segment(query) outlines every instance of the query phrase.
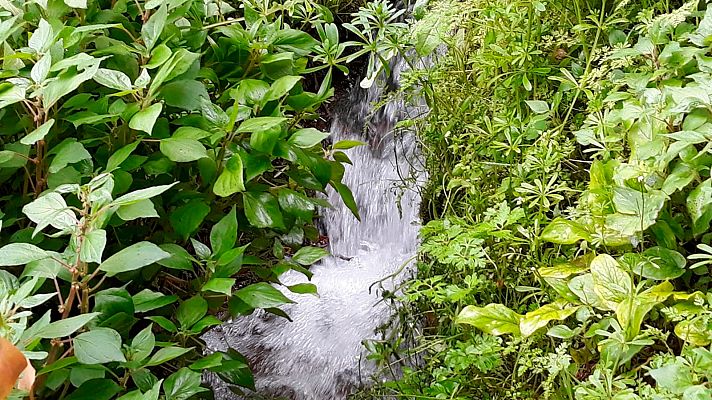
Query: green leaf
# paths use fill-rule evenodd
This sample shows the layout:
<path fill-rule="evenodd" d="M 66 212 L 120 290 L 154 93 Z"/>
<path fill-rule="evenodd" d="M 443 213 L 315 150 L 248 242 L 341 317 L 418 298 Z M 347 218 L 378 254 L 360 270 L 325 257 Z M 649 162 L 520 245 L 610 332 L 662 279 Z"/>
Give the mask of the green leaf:
<path fill-rule="evenodd" d="M 708 4 L 704 18 L 700 22 L 694 34 L 690 34 L 688 38 L 692 43 L 698 46 L 703 47 L 707 47 L 710 45 L 712 38 L 712 8 Z"/>
<path fill-rule="evenodd" d="M 648 279 L 663 280 L 675 279 L 683 275 L 685 271 L 686 259 L 678 252 L 661 247 L 656 246 L 645 250 L 642 254 L 625 254 L 622 259 L 627 261 L 631 271 Z"/>
<path fill-rule="evenodd" d="M 314 202 L 310 200 L 307 196 L 289 189 L 280 189 L 278 192 L 278 201 L 282 209 L 286 212 L 300 218 L 305 221 L 310 221 L 312 220 L 315 208 Z"/>
<path fill-rule="evenodd" d="M 129 123 L 129 127 L 132 129 L 142 131 L 147 133 L 150 135 L 152 134 L 154 125 L 160 114 L 162 110 L 162 103 L 155 103 L 147 108 L 142 110 L 135 114 L 134 114 Z"/>
<path fill-rule="evenodd" d="M 136 314 L 146 312 L 166 306 L 174 302 L 179 298 L 175 295 L 165 295 L 159 292 L 154 292 L 149 289 L 145 289 L 132 297 Z"/>
<path fill-rule="evenodd" d="M 70 230 L 76 227 L 79 223 L 73 211 L 69 209 L 63 197 L 59 193 L 51 192 L 25 205 L 22 210 L 27 217 L 37 225 L 33 233 L 33 236 L 49 225 L 61 231 Z"/>
<path fill-rule="evenodd" d="M 153 325 L 151 324 L 137 334 L 132 340 L 129 353 L 129 360 L 138 362 L 142 361 L 150 356 L 155 346 L 155 337 L 152 331 Z"/>
<path fill-rule="evenodd" d="M 356 203 L 352 192 L 345 184 L 332 182 L 332 185 L 337 191 L 341 197 L 344 203 L 349 209 L 356 218 L 360 221 L 360 217 L 358 209 L 358 205 Z"/>
<path fill-rule="evenodd" d="M 487 333 L 497 336 L 505 334 L 512 334 L 516 336 L 520 335 L 520 321 L 523 317 L 501 304 L 489 304 L 484 307 L 466 306 L 460 313 L 456 319 L 456 323 L 471 325 Z"/>
<path fill-rule="evenodd" d="M 87 7 L 87 0 L 64 0 L 64 2 L 67 6 L 71 8 L 75 8 L 86 9 Z"/>
<path fill-rule="evenodd" d="M 87 65 L 81 73 L 77 73 L 73 71 L 67 71 L 63 72 L 55 79 L 50 80 L 41 91 L 42 95 L 42 101 L 44 109 L 49 109 L 56 104 L 59 99 L 77 89 L 83 83 L 93 78 L 99 67 L 99 63 L 100 59 L 96 59 L 89 57 L 91 60 L 86 61 Z M 59 62 L 52 67 L 57 67 Z"/>
<path fill-rule="evenodd" d="M 231 211 L 226 215 L 216 224 L 212 227 L 210 234 L 210 241 L 213 252 L 214 255 L 219 256 L 234 247 L 237 239 L 238 226 L 235 207 L 232 207 Z"/>
<path fill-rule="evenodd" d="M 50 165 L 49 170 L 50 173 L 56 173 L 67 166 L 67 165 L 77 163 L 84 160 L 91 160 L 92 158 L 91 154 L 85 149 L 82 143 L 70 140 L 68 140 L 63 142 L 55 148 L 56 155 L 53 159 Z"/>
<path fill-rule="evenodd" d="M 159 261 L 158 264 L 172 269 L 193 271 L 193 265 L 192 256 L 182 247 L 176 244 L 168 243 L 158 246 L 163 250 L 171 254 L 171 257 Z"/>
<path fill-rule="evenodd" d="M 264 282 L 259 282 L 247 286 L 234 292 L 234 295 L 253 308 L 268 308 L 277 307 L 289 303 L 293 303 L 293 301 L 288 298 L 280 291 L 269 284 Z"/>
<path fill-rule="evenodd" d="M 135 270 L 151 264 L 163 259 L 170 257 L 171 255 L 152 243 L 144 241 L 132 245 L 116 253 L 103 262 L 99 267 L 99 269 L 106 272 L 108 276 L 113 276 L 119 273 Z"/>
<path fill-rule="evenodd" d="M 592 238 L 590 234 L 581 224 L 571 221 L 559 217 L 552 221 L 543 231 L 541 235 L 542 240 L 558 244 L 574 244 L 580 240 L 584 240 L 590 242 Z"/>
<path fill-rule="evenodd" d="M 2 82 L 0 85 L 0 109 L 4 108 L 8 106 L 21 101 L 25 99 L 26 89 L 23 87 L 6 82 Z"/>
<path fill-rule="evenodd" d="M 131 81 L 129 77 L 124 73 L 120 71 L 102 68 L 99 68 L 93 78 L 96 82 L 104 86 L 121 91 L 128 91 L 132 90 L 133 86 Z"/>
<path fill-rule="evenodd" d="M 255 117 L 242 122 L 238 128 L 237 133 L 259 132 L 268 130 L 277 127 L 287 120 L 287 118 L 281 117 Z"/>
<path fill-rule="evenodd" d="M 112 202 L 112 205 L 119 206 L 123 206 L 137 203 L 144 200 L 149 199 L 156 196 L 161 194 L 168 190 L 179 182 L 174 182 L 173 184 L 156 186 L 151 187 L 134 191 L 121 196 Z"/>
<path fill-rule="evenodd" d="M 175 80 L 161 87 L 159 94 L 163 99 L 167 105 L 189 111 L 196 111 L 201 109 L 201 105 L 204 100 L 209 100 L 210 97 L 203 83 L 193 80 Z"/>
<path fill-rule="evenodd" d="M 179 307 L 176 314 L 176 318 L 183 329 L 188 330 L 206 314 L 208 310 L 208 305 L 207 301 L 198 295 L 182 302 Z"/>
<path fill-rule="evenodd" d="M 539 114 L 544 114 L 549 112 L 550 110 L 548 103 L 544 101 L 538 100 L 527 100 L 526 103 L 534 113 Z"/>
<path fill-rule="evenodd" d="M 111 379 L 105 379 L 92 379 L 85 382 L 78 388 L 70 394 L 63 399 L 65 400 L 109 400 L 122 391 L 121 387 Z"/>
<path fill-rule="evenodd" d="M 282 51 L 292 52 L 297 55 L 302 57 L 308 55 L 314 47 L 320 44 L 316 40 L 307 33 L 303 31 L 295 29 L 281 29 L 276 31 L 272 44 L 278 49 Z M 334 45 L 337 43 L 332 43 L 330 44 Z"/>
<path fill-rule="evenodd" d="M 175 230 L 177 234 L 181 236 L 184 240 L 191 236 L 199 228 L 203 221 L 210 211 L 210 207 L 201 199 L 194 199 L 189 202 L 175 209 L 169 216 L 169 218 L 171 225 Z"/>
<path fill-rule="evenodd" d="M 593 280 L 594 290 L 598 295 L 604 305 L 611 310 L 615 310 L 618 304 L 629 296 L 633 288 L 633 283 L 631 278 L 627 272 L 620 267 L 617 261 L 607 254 L 601 254 L 593 259 L 590 268 Z"/>
<path fill-rule="evenodd" d="M 123 221 L 130 221 L 141 218 L 155 218 L 159 217 L 153 203 L 149 198 L 141 201 L 122 206 L 117 209 L 116 213 Z"/>
<path fill-rule="evenodd" d="M 38 338 L 49 339 L 65 337 L 72 334 L 84 326 L 90 321 L 97 317 L 100 313 L 93 312 L 76 316 L 53 322 L 37 331 L 35 335 Z"/>
<path fill-rule="evenodd" d="M 174 347 L 172 346 L 159 349 L 148 361 L 145 366 L 147 367 L 156 366 L 164 363 L 179 357 L 192 350 L 194 348 L 190 348 Z"/>
<path fill-rule="evenodd" d="M 49 120 L 20 140 L 20 143 L 27 145 L 33 145 L 37 142 L 44 139 L 46 135 L 47 135 L 54 124 L 55 120 L 50 118 Z"/>
<path fill-rule="evenodd" d="M 310 148 L 318 144 L 325 139 L 331 134 L 325 133 L 313 128 L 305 128 L 297 131 L 292 134 L 288 141 L 291 144 L 297 147 L 304 148 Z"/>
<path fill-rule="evenodd" d="M 173 322 L 166 318 L 162 316 L 150 316 L 146 318 L 156 323 L 164 329 L 168 331 L 169 332 L 173 333 L 177 332 L 177 328 Z"/>
<path fill-rule="evenodd" d="M 539 329 L 545 326 L 551 321 L 558 321 L 566 319 L 578 310 L 581 306 L 574 306 L 562 300 L 558 300 L 553 303 L 545 305 L 533 311 L 529 312 L 520 319 L 520 328 L 521 334 L 525 337 L 531 336 L 534 333 Z"/>
<path fill-rule="evenodd" d="M 649 370 L 649 374 L 656 382 L 658 387 L 668 390 L 673 393 L 677 394 L 681 394 L 689 387 L 694 385 L 693 378 L 694 374 L 690 367 L 684 363 L 684 361 L 679 358 L 675 358 L 674 361 L 669 362 L 660 367 Z"/>
<path fill-rule="evenodd" d="M 312 294 L 318 297 L 317 286 L 311 283 L 301 283 L 299 284 L 292 285 L 287 287 L 291 292 L 301 294 Z"/>
<path fill-rule="evenodd" d="M 107 234 L 105 230 L 101 229 L 95 229 L 86 234 L 84 237 L 80 251 L 80 259 L 87 263 L 101 263 L 103 252 L 107 242 Z"/>
<path fill-rule="evenodd" d="M 259 228 L 284 228 L 284 224 L 281 212 L 280 213 L 278 202 L 270 193 L 265 192 L 255 193 L 246 191 L 243 195 L 245 211 L 245 215 L 252 226 Z"/>
<path fill-rule="evenodd" d="M 284 52 L 286 53 L 268 54 L 262 58 L 259 65 L 261 70 L 268 78 L 276 80 L 284 76 L 293 74 L 293 69 L 294 63 L 293 58 L 294 54 L 290 52 Z"/>
<path fill-rule="evenodd" d="M 110 172 L 118 168 L 123 162 L 127 160 L 130 155 L 134 152 L 140 143 L 140 141 L 136 141 L 115 151 L 108 159 L 107 164 L 106 171 Z"/>
<path fill-rule="evenodd" d="M 141 28 L 141 37 L 148 51 L 151 51 L 156 44 L 167 22 L 168 12 L 166 4 L 162 3 L 158 9 Z"/>
<path fill-rule="evenodd" d="M 315 247 L 311 247 L 307 246 L 301 248 L 296 252 L 292 258 L 292 260 L 302 265 L 306 266 L 311 265 L 325 257 L 329 255 L 328 251 L 321 248 Z"/>
<path fill-rule="evenodd" d="M 302 78 L 298 76 L 285 76 L 280 78 L 273 82 L 268 91 L 265 93 L 263 101 L 265 103 L 269 101 L 278 100 L 287 94 Z"/>
<path fill-rule="evenodd" d="M 196 372 L 184 367 L 174 373 L 166 379 L 164 386 L 166 400 L 186 400 L 198 393 L 207 391 L 207 389 L 200 387 L 202 374 L 200 372 Z"/>
<path fill-rule="evenodd" d="M 614 190 L 613 203 L 618 213 L 606 216 L 606 226 L 617 231 L 626 236 L 632 236 L 639 232 L 643 231 L 655 223 L 659 213 L 665 203 L 667 196 L 661 191 L 651 191 L 647 193 L 643 193 L 627 187 L 616 187 Z"/>
<path fill-rule="evenodd" d="M 693 223 L 693 232 L 696 236 L 708 230 L 712 219 L 712 179 L 708 179 L 701 183 L 688 195 L 686 203 L 688 211 Z"/>
<path fill-rule="evenodd" d="M 232 295 L 232 288 L 237 280 L 233 278 L 213 278 L 206 282 L 202 287 L 201 291 L 210 291 L 224 294 L 228 296 Z"/>
<path fill-rule="evenodd" d="M 207 157 L 207 150 L 198 140 L 183 138 L 174 138 L 162 139 L 160 143 L 160 151 L 173 162 L 190 162 Z"/>
<path fill-rule="evenodd" d="M 96 328 L 90 331 L 80 334 L 73 339 L 74 352 L 79 362 L 89 365 L 103 364 L 110 362 L 125 362 L 126 360 L 121 350 L 121 337 L 115 330 L 107 328 Z"/>
<path fill-rule="evenodd" d="M 361 141 L 351 140 L 344 140 L 336 142 L 333 146 L 333 149 L 337 149 L 344 150 L 360 146 L 366 145 L 366 143 Z"/>
<path fill-rule="evenodd" d="M 12 243 L 0 248 L 0 266 L 11 266 L 24 265 L 36 261 L 48 258 L 50 255 L 40 248 L 34 245 L 27 243 Z"/>

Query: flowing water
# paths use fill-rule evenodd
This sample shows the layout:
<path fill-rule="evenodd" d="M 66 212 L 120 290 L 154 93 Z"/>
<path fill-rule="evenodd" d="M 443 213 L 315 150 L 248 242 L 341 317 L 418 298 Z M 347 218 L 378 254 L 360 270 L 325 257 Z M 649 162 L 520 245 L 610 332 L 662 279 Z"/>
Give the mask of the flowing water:
<path fill-rule="evenodd" d="M 374 282 L 387 278 L 383 283 L 384 289 L 392 289 L 401 279 L 402 274 L 397 274 L 416 252 L 418 225 L 418 196 L 414 186 L 404 191 L 398 188 L 412 171 L 412 163 L 417 159 L 414 140 L 408 137 L 393 139 L 392 128 L 407 110 L 398 102 L 389 103 L 376 113 L 372 113 L 372 104 L 382 95 L 382 90 L 375 87 L 369 90 L 355 89 L 346 105 L 337 113 L 331 129 L 333 141 L 352 139 L 367 141 L 368 145 L 346 150 L 354 165 L 347 166 L 344 181 L 352 190 L 360 212 L 361 222 L 357 221 L 335 192 L 329 192 L 329 201 L 334 207 L 323 211 L 323 222 L 333 256 L 312 267 L 313 276 L 311 280 L 318 288 L 319 296 L 294 294 L 282 289 L 286 295 L 298 303 L 284 308 L 294 322 L 260 311 L 250 316 L 237 318 L 207 334 L 205 339 L 211 350 L 223 350 L 230 346 L 242 353 L 252 362 L 259 396 L 304 400 L 333 400 L 345 398 L 349 391 L 367 381 L 376 370 L 366 360 L 362 340 L 376 337 L 374 330 L 388 319 L 391 310 L 370 287 Z M 307 281 L 304 275 L 291 271 L 280 277 L 283 283 L 289 285 Z M 215 397 L 225 399 L 238 398 L 227 390 L 218 388 Z M 401 66 L 394 67 L 395 80 Z"/>

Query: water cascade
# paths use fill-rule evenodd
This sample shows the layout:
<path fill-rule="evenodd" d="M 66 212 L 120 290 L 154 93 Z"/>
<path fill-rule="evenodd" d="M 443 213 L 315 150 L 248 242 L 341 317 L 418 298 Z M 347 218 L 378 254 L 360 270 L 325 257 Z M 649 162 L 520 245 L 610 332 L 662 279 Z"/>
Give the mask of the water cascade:
<path fill-rule="evenodd" d="M 388 318 L 390 309 L 370 287 L 376 282 L 398 272 L 416 251 L 418 224 L 418 196 L 414 187 L 402 191 L 403 178 L 411 174 L 413 162 L 417 159 L 414 139 L 407 137 L 394 139 L 392 131 L 395 123 L 408 111 L 400 102 L 391 102 L 373 114 L 371 105 L 381 97 L 382 89 L 375 86 L 368 90 L 355 89 L 349 100 L 335 116 L 331 131 L 334 141 L 349 139 L 367 141 L 368 145 L 346 150 L 354 165 L 347 166 L 344 181 L 352 190 L 360 211 L 361 223 L 356 219 L 333 190 L 328 197 L 334 208 L 323 210 L 323 221 L 332 256 L 312 267 L 313 276 L 311 280 L 318 288 L 319 296 L 294 294 L 284 289 L 284 293 L 297 303 L 284 308 L 294 322 L 260 311 L 250 316 L 234 319 L 204 336 L 211 350 L 225 350 L 230 346 L 248 357 L 252 363 L 259 395 L 302 400 L 342 400 L 350 390 L 367 380 L 375 368 L 366 361 L 362 340 L 375 337 L 374 330 Z M 291 271 L 281 276 L 282 283 L 289 285 L 308 281 L 304 275 Z M 218 388 L 216 399 L 235 399 L 235 395 L 225 389 Z M 397 275 L 384 281 L 384 287 L 392 287 L 403 278 Z M 395 65 L 391 79 L 397 79 L 401 65 Z"/>

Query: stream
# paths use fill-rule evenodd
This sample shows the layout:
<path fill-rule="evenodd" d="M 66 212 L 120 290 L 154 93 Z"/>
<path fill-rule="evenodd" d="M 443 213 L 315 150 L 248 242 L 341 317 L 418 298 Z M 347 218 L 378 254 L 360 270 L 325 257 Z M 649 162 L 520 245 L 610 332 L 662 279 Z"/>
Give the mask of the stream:
<path fill-rule="evenodd" d="M 392 129 L 408 110 L 399 102 L 388 103 L 376 112 L 372 112 L 372 104 L 382 96 L 383 89 L 375 85 L 369 90 L 354 88 L 348 100 L 335 115 L 331 130 L 333 142 L 348 139 L 365 141 L 368 145 L 346 150 L 354 165 L 347 165 L 343 182 L 352 189 L 360 212 L 361 222 L 356 219 L 332 189 L 327 198 L 334 208 L 322 210 L 322 220 L 332 255 L 311 268 L 313 275 L 311 282 L 317 285 L 319 296 L 291 293 L 285 288 L 277 287 L 296 303 L 282 308 L 294 322 L 259 310 L 251 315 L 229 321 L 203 336 L 212 351 L 234 348 L 249 359 L 254 373 L 258 395 L 267 398 L 286 398 L 296 400 L 342 400 L 354 389 L 367 383 L 377 369 L 367 360 L 363 340 L 376 337 L 374 330 L 387 321 L 393 310 L 381 300 L 373 284 L 381 279 L 384 290 L 392 290 L 403 278 L 402 267 L 413 258 L 417 246 L 419 197 L 414 187 L 403 191 L 403 179 L 412 173 L 412 164 L 418 160 L 415 141 L 407 135 L 394 140 Z M 303 274 L 291 270 L 280 277 L 285 286 L 309 281 Z M 240 399 L 226 388 L 216 387 L 216 399 Z M 401 65 L 395 65 L 391 79 L 396 82 Z"/>

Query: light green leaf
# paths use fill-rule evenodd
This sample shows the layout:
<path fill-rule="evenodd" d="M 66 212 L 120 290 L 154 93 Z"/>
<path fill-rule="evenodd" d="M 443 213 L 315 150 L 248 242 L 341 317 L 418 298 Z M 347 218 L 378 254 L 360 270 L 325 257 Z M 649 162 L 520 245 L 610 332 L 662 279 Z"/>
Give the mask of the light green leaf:
<path fill-rule="evenodd" d="M 132 86 L 131 79 L 124 73 L 120 71 L 102 68 L 99 68 L 93 78 L 96 82 L 104 86 L 121 91 L 128 91 L 132 90 Z"/>
<path fill-rule="evenodd" d="M 159 247 L 152 243 L 143 241 L 132 245 L 111 256 L 100 265 L 99 269 L 106 272 L 108 276 L 113 276 L 119 273 L 135 270 L 151 264 L 160 260 L 170 257 L 170 254 L 160 249 Z"/>
<path fill-rule="evenodd" d="M 71 8 L 75 8 L 86 9 L 87 7 L 87 0 L 64 0 L 64 3 Z"/>
<path fill-rule="evenodd" d="M 460 313 L 456 319 L 456 323 L 471 325 L 487 333 L 497 336 L 505 334 L 512 334 L 516 336 L 520 335 L 520 323 L 522 316 L 501 304 L 489 304 L 484 307 L 466 306 Z"/>
<path fill-rule="evenodd" d="M 97 59 L 90 57 L 90 60 L 86 60 L 87 64 L 81 73 L 78 73 L 70 70 L 63 72 L 55 79 L 48 81 L 47 85 L 41 90 L 43 107 L 49 109 L 56 104 L 59 99 L 77 89 L 83 83 L 93 78 L 93 77 L 98 70 L 101 59 Z M 59 63 L 53 66 L 54 69 Z"/>
<path fill-rule="evenodd" d="M 141 37 L 148 51 L 151 51 L 156 44 L 166 24 L 168 15 L 168 10 L 164 2 L 158 9 L 141 28 Z"/>
<path fill-rule="evenodd" d="M 520 321 L 520 328 L 521 334 L 525 337 L 531 336 L 534 333 L 539 329 L 545 326 L 552 321 L 558 321 L 566 319 L 578 310 L 581 306 L 574 306 L 562 300 L 558 300 L 553 303 L 545 305 L 533 311 L 527 313 Z"/>
<path fill-rule="evenodd" d="M 29 263 L 47 258 L 50 256 L 47 252 L 36 246 L 28 243 L 11 243 L 0 248 L 0 266 L 4 267 L 7 266 L 11 266 L 24 265 Z"/>
<path fill-rule="evenodd" d="M 123 206 L 137 203 L 144 200 L 149 199 L 156 196 L 161 194 L 168 190 L 179 182 L 172 183 L 174 184 L 155 186 L 151 187 L 134 191 L 124 195 L 114 200 L 112 204 L 116 206 Z"/>
<path fill-rule="evenodd" d="M 142 361 L 150 356 L 155 346 L 155 337 L 152 331 L 153 324 L 150 324 L 141 331 L 132 339 L 130 347 L 129 356 L 129 361 Z"/>
<path fill-rule="evenodd" d="M 366 145 L 367 143 L 361 141 L 351 140 L 343 140 L 335 143 L 333 146 L 334 149 L 339 149 L 344 150 L 360 146 Z"/>
<path fill-rule="evenodd" d="M 183 301 L 178 308 L 176 315 L 176 317 L 182 329 L 188 330 L 197 322 L 206 315 L 208 308 L 208 302 L 200 296 L 196 295 L 187 300 Z"/>
<path fill-rule="evenodd" d="M 318 144 L 329 136 L 331 134 L 322 132 L 314 128 L 305 128 L 297 131 L 292 134 L 288 141 L 291 144 L 297 147 L 304 148 L 310 148 Z"/>
<path fill-rule="evenodd" d="M 239 133 L 265 131 L 276 127 L 283 123 L 288 118 L 280 117 L 255 117 L 242 122 L 236 131 Z"/>
<path fill-rule="evenodd" d="M 41 18 L 38 24 L 38 28 L 33 32 L 28 41 L 28 47 L 29 47 L 39 53 L 44 53 L 46 49 L 48 49 L 51 44 L 54 34 L 51 26 L 45 19 Z"/>
<path fill-rule="evenodd" d="M 206 391 L 208 390 L 200 386 L 202 377 L 201 372 L 196 372 L 184 367 L 177 371 L 167 378 L 164 385 L 164 389 L 166 396 L 166 400 L 186 400 L 198 393 Z"/>
<path fill-rule="evenodd" d="M 253 308 L 271 308 L 278 307 L 285 304 L 294 302 L 288 298 L 280 291 L 269 284 L 264 282 L 259 282 L 247 286 L 234 292 L 234 295 Z"/>
<path fill-rule="evenodd" d="M 83 364 L 92 365 L 103 364 L 111 362 L 125 362 L 126 360 L 121 350 L 121 336 L 115 330 L 108 328 L 96 328 L 88 332 L 82 333 L 73 339 L 74 353 L 78 360 Z"/>
<path fill-rule="evenodd" d="M 33 81 L 37 84 L 41 84 L 47 77 L 51 67 L 52 61 L 51 53 L 46 53 L 41 57 L 33 67 L 31 71 L 30 75 Z"/>
<path fill-rule="evenodd" d="M 26 88 L 15 85 L 11 83 L 4 82 L 0 84 L 0 109 L 21 101 L 25 99 Z"/>
<path fill-rule="evenodd" d="M 130 221 L 141 218 L 158 218 L 159 216 L 154 206 L 153 202 L 149 199 L 145 199 L 138 202 L 122 206 L 117 209 L 116 213 L 123 221 Z"/>
<path fill-rule="evenodd" d="M 20 143 L 27 145 L 33 145 L 37 142 L 44 139 L 49 132 L 55 121 L 54 119 L 49 119 L 49 120 L 20 140 Z"/>
<path fill-rule="evenodd" d="M 601 254 L 592 261 L 590 267 L 594 286 L 594 290 L 598 295 L 604 305 L 610 310 L 615 310 L 618 304 L 625 299 L 629 297 L 633 288 L 633 283 L 631 278 L 627 272 L 620 267 L 617 261 L 607 254 Z"/>
<path fill-rule="evenodd" d="M 165 295 L 159 292 L 154 292 L 149 289 L 145 289 L 131 297 L 134 304 L 135 312 L 142 313 L 163 307 L 177 301 L 178 297 L 175 295 Z"/>
<path fill-rule="evenodd" d="M 33 236 L 49 225 L 61 231 L 69 230 L 77 226 L 79 221 L 73 211 L 69 209 L 63 197 L 59 193 L 51 192 L 25 205 L 22 210 L 27 217 L 37 225 L 33 234 Z"/>
<path fill-rule="evenodd" d="M 213 278 L 206 282 L 202 287 L 201 291 L 210 291 L 223 294 L 229 297 L 232 293 L 232 288 L 237 280 L 233 278 Z"/>
<path fill-rule="evenodd" d="M 254 193 L 246 191 L 243 195 L 245 215 L 252 226 L 259 228 L 284 228 L 284 224 L 281 212 L 280 213 L 278 202 L 276 198 L 267 192 Z"/>
<path fill-rule="evenodd" d="M 263 102 L 265 103 L 269 101 L 277 100 L 281 98 L 289 92 L 302 78 L 298 76 L 285 76 L 278 79 L 272 83 L 269 89 L 264 96 Z"/>
<path fill-rule="evenodd" d="M 68 165 L 80 162 L 84 160 L 91 160 L 92 158 L 91 154 L 85 149 L 82 143 L 71 140 L 65 140 L 55 148 L 56 154 L 51 163 L 49 169 L 49 173 L 56 173 Z"/>
<path fill-rule="evenodd" d="M 147 108 L 140 111 L 134 115 L 131 119 L 128 126 L 132 129 L 142 131 L 148 133 L 149 135 L 152 134 L 153 128 L 162 110 L 162 103 L 155 103 Z"/>
<path fill-rule="evenodd" d="M 242 192 L 245 190 L 243 174 L 243 165 L 241 157 L 237 155 L 233 155 L 226 163 L 225 167 L 215 183 L 213 190 L 215 194 L 221 197 L 227 197 L 235 193 Z"/>
<path fill-rule="evenodd" d="M 548 103 L 544 101 L 538 100 L 527 100 L 526 103 L 534 113 L 539 114 L 544 114 L 550 111 L 550 109 Z"/>
<path fill-rule="evenodd" d="M 84 326 L 96 317 L 101 313 L 87 313 L 53 322 L 37 331 L 35 335 L 38 338 L 49 339 L 65 337 L 72 334 Z"/>
<path fill-rule="evenodd" d="M 216 224 L 212 227 L 210 235 L 210 241 L 213 252 L 214 255 L 219 256 L 234 247 L 237 239 L 238 226 L 235 207 L 232 207 L 230 212 L 226 215 Z"/>
<path fill-rule="evenodd" d="M 85 262 L 90 263 L 101 263 L 102 259 L 102 255 L 107 241 L 107 235 L 105 230 L 101 229 L 95 229 L 85 235 L 80 251 L 80 259 Z"/>
<path fill-rule="evenodd" d="M 198 159 L 207 157 L 207 152 L 205 148 L 198 140 L 185 138 L 172 138 L 162 139 L 160 143 L 160 149 L 162 153 L 172 161 L 177 162 L 189 162 L 198 160 Z"/>
<path fill-rule="evenodd" d="M 188 352 L 192 350 L 192 348 L 172 347 L 166 347 L 158 350 L 149 360 L 145 366 L 147 367 L 156 366 L 179 357 Z"/>
<path fill-rule="evenodd" d="M 559 217 L 552 221 L 543 231 L 541 235 L 542 240 L 558 244 L 574 244 L 580 240 L 591 241 L 591 236 L 584 226 L 578 223 L 564 219 Z"/>
<path fill-rule="evenodd" d="M 292 260 L 302 265 L 306 266 L 311 265 L 325 257 L 329 255 L 329 252 L 321 248 L 315 247 L 306 246 L 301 248 L 296 252 L 292 258 Z"/>

